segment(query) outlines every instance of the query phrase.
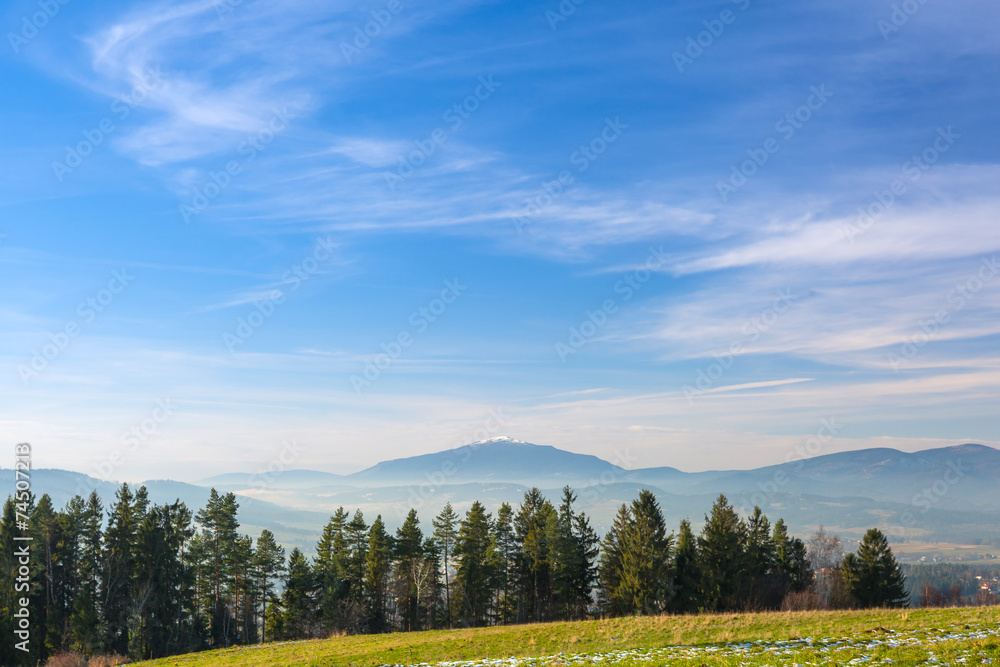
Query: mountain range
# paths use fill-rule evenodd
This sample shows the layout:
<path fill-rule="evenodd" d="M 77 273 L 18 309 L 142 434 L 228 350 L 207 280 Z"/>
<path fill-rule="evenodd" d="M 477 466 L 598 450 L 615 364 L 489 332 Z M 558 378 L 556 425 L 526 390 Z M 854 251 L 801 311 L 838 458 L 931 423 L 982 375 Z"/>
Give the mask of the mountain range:
<path fill-rule="evenodd" d="M 597 457 L 505 438 L 496 438 L 445 451 L 386 461 L 348 476 L 309 470 L 286 470 L 259 474 L 229 473 L 190 483 L 154 479 L 145 483 L 153 502 L 171 502 L 178 498 L 196 510 L 204 504 L 210 487 L 237 494 L 244 530 L 252 533 L 266 526 L 287 545 L 311 549 L 331 513 L 339 506 L 361 509 L 370 520 L 380 513 L 390 528 L 399 525 L 410 508 L 415 506 L 426 528 L 446 501 L 461 512 L 478 499 L 493 511 L 504 501 L 516 506 L 526 490 L 536 485 L 556 503 L 564 486 L 571 485 L 577 493 L 579 508 L 587 512 L 600 532 L 605 531 L 620 503 L 632 501 L 643 487 L 655 492 L 670 527 L 687 517 L 697 527 L 719 493 L 725 493 L 736 508 L 748 513 L 757 504 L 773 519 L 784 517 L 793 533 L 805 536 L 821 524 L 850 540 L 874 525 L 883 529 L 893 541 L 1000 545 L 1000 450 L 982 445 L 968 444 L 909 453 L 883 448 L 829 454 L 748 470 L 726 470 L 689 473 L 668 467 L 628 469 Z M 60 507 L 74 495 L 96 489 L 108 505 L 118 485 L 71 471 L 44 469 L 33 471 L 33 486 L 38 493 L 49 493 Z"/>

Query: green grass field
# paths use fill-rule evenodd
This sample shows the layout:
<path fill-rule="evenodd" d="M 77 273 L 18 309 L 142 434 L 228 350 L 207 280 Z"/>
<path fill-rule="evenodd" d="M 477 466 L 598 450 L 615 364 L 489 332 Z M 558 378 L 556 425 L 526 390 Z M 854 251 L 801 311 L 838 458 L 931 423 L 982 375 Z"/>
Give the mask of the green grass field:
<path fill-rule="evenodd" d="M 1000 607 L 958 609 L 807 612 L 645 617 L 458 630 L 341 637 L 210 651 L 140 663 L 147 667 L 251 667 L 420 665 L 446 662 L 471 667 L 491 665 L 495 667 L 595 665 L 647 666 L 654 665 L 747 665 L 859 665 L 863 663 L 899 666 L 922 665 L 1000 665 Z"/>

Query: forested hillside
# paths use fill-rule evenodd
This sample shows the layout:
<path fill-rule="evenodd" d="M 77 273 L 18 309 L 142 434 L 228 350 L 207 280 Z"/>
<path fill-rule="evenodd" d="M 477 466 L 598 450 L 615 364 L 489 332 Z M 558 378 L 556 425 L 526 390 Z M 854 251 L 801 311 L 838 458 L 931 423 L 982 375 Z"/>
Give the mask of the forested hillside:
<path fill-rule="evenodd" d="M 656 497 L 648 490 L 620 508 L 612 526 L 601 539 L 576 505 L 576 494 L 567 486 L 557 505 L 532 488 L 516 509 L 505 502 L 494 517 L 478 501 L 461 517 L 449 504 L 423 524 L 415 509 L 392 535 L 379 515 L 369 522 L 361 512 L 338 509 L 327 523 L 311 559 L 296 547 L 288 555 L 266 528 L 255 539 L 241 532 L 236 495 L 211 490 L 206 505 L 195 513 L 180 502 L 152 505 L 145 488 L 122 485 L 107 510 L 97 493 L 75 497 L 60 511 L 48 497 L 7 500 L 0 525 L 3 570 L 22 577 L 31 620 L 30 664 L 62 651 L 146 658 L 271 640 L 454 627 L 472 627 L 620 615 L 906 605 L 904 580 L 883 534 L 870 529 L 856 554 L 843 555 L 838 537 L 820 531 L 806 542 L 790 535 L 781 519 L 772 524 L 759 508 L 744 518 L 720 495 L 705 517 L 702 530 L 696 535 L 687 519 L 671 532 Z M 14 539 L 32 538 L 27 566 L 12 557 Z M 11 590 L 4 590 L 0 606 L 8 612 L 18 606 Z M 7 647 L 1 664 L 18 664 L 24 656 Z M 2 622 L 13 633 L 13 614 L 4 613 Z"/>

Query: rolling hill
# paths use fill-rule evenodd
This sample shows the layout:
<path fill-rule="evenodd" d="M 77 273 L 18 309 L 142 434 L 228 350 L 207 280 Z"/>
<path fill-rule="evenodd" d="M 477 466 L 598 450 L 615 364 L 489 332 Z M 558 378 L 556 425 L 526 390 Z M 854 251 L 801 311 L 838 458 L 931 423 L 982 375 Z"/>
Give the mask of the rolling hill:
<path fill-rule="evenodd" d="M 237 493 L 244 530 L 252 533 L 266 526 L 285 544 L 311 550 L 329 515 L 339 507 L 362 510 L 369 519 L 380 513 L 390 530 L 398 526 L 412 506 L 426 525 L 447 501 L 462 512 L 478 499 L 494 512 L 503 501 L 516 506 L 530 487 L 539 487 L 555 502 L 567 484 L 577 491 L 579 508 L 588 513 L 599 532 L 606 530 L 619 506 L 634 499 L 644 487 L 655 492 L 670 527 L 687 517 L 697 527 L 719 493 L 725 493 L 737 508 L 748 513 L 757 504 L 773 519 L 783 517 L 793 532 L 804 536 L 822 524 L 850 539 L 873 525 L 881 528 L 895 541 L 927 541 L 1000 546 L 1000 450 L 975 443 L 908 453 L 882 448 L 838 453 L 753 469 L 688 473 L 669 467 L 628 470 L 594 456 L 503 438 L 495 438 L 440 452 L 386 461 L 356 473 L 343 475 L 307 470 L 279 471 L 262 475 L 232 473 L 204 479 L 195 484 L 156 479 L 145 483 L 154 502 L 171 502 L 178 498 L 196 510 L 204 504 L 210 487 Z M 94 487 L 108 504 L 117 485 L 64 470 L 35 470 L 34 485 L 39 492 L 48 492 L 59 506 Z"/>

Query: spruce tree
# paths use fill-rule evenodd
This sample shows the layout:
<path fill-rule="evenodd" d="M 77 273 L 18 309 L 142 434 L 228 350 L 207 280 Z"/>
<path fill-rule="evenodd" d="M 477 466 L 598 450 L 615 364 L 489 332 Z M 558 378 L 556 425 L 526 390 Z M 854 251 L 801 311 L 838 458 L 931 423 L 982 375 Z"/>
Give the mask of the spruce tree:
<path fill-rule="evenodd" d="M 456 536 L 456 526 L 458 522 L 458 516 L 448 502 L 432 523 L 434 530 L 434 539 L 440 550 L 444 574 L 445 604 L 445 613 L 447 626 L 451 628 L 454 619 L 451 598 L 451 580 L 450 573 L 451 559 L 453 554 Z"/>
<path fill-rule="evenodd" d="M 513 510 L 510 504 L 503 502 L 499 508 L 494 526 L 494 540 L 496 547 L 498 567 L 497 572 L 497 589 L 495 597 L 495 607 L 494 616 L 499 624 L 506 625 L 512 621 L 516 612 L 516 599 L 514 595 L 514 587 L 517 563 L 515 535 L 512 522 Z"/>
<path fill-rule="evenodd" d="M 393 547 L 391 536 L 387 533 L 381 515 L 377 516 L 370 529 L 368 539 L 368 550 L 365 563 L 364 586 L 368 604 L 368 627 L 371 632 L 381 633 L 387 630 L 387 607 Z"/>
<path fill-rule="evenodd" d="M 31 514 L 30 525 L 33 538 L 32 555 L 35 562 L 35 575 L 41 584 L 41 613 L 37 618 L 42 621 L 35 632 L 42 645 L 41 649 L 43 657 L 56 654 L 60 651 L 63 638 L 62 633 L 68 614 L 71 598 L 68 589 L 74 573 L 70 571 L 71 562 L 67 564 L 65 546 L 76 536 L 69 536 L 68 519 L 54 510 L 49 494 L 43 494 Z"/>
<path fill-rule="evenodd" d="M 137 530 L 136 541 L 137 554 L 132 602 L 128 619 L 129 641 L 129 654 L 135 658 L 155 658 L 180 652 L 190 647 L 192 630 L 189 620 L 194 604 L 182 594 L 189 588 L 186 581 L 188 575 L 182 555 L 184 546 L 194 533 L 191 523 L 192 514 L 183 503 L 178 501 L 170 505 L 155 506 L 147 512 Z"/>
<path fill-rule="evenodd" d="M 457 562 L 456 587 L 462 601 L 462 616 L 466 624 L 473 627 L 487 625 L 489 618 L 490 599 L 494 586 L 498 562 L 492 532 L 492 523 L 490 515 L 479 501 L 475 501 L 460 525 L 455 545 L 455 557 Z"/>
<path fill-rule="evenodd" d="M 745 522 L 746 536 L 741 596 L 742 600 L 741 607 L 745 610 L 759 610 L 779 605 L 784 596 L 780 585 L 772 576 L 775 570 L 776 560 L 775 545 L 772 538 L 770 522 L 759 506 L 755 506 L 752 513 Z"/>
<path fill-rule="evenodd" d="M 551 521 L 556 518 L 556 510 L 536 487 L 526 492 L 514 520 L 519 562 L 518 573 L 519 606 L 518 617 L 520 622 L 549 620 L 552 605 L 551 538 L 553 534 Z"/>
<path fill-rule="evenodd" d="M 319 599 L 318 599 L 320 622 L 327 633 L 341 625 L 343 621 L 342 607 L 347 593 L 349 572 L 347 531 L 349 515 L 343 507 L 339 507 L 327 524 L 317 545 L 317 554 L 314 560 L 314 568 Z"/>
<path fill-rule="evenodd" d="M 563 499 L 557 514 L 550 517 L 550 523 L 554 525 L 554 535 L 549 539 L 552 546 L 552 569 L 554 596 L 560 618 L 577 619 L 585 617 L 588 611 L 596 574 L 597 538 L 585 513 L 576 513 L 573 507 L 577 495 L 567 485 L 563 490 Z"/>
<path fill-rule="evenodd" d="M 672 589 L 670 562 L 673 537 L 667 535 L 662 512 L 653 494 L 644 489 L 630 507 L 630 518 L 621 534 L 619 587 L 618 598 L 628 613 L 652 614 L 664 612 Z"/>
<path fill-rule="evenodd" d="M 792 592 L 801 592 L 808 588 L 812 580 L 812 572 L 805 544 L 801 539 L 789 537 L 784 520 L 780 519 L 775 523 L 772 540 L 774 544 L 776 564 L 786 581 L 788 590 Z"/>
<path fill-rule="evenodd" d="M 100 651 L 102 644 L 100 633 L 100 618 L 98 608 L 101 580 L 102 547 L 103 535 L 102 531 L 103 509 L 100 499 L 96 491 L 92 491 L 78 517 L 79 556 L 77 560 L 77 593 L 73 603 L 70 621 L 70 641 L 73 649 L 86 656 L 92 656 Z"/>
<path fill-rule="evenodd" d="M 282 597 L 283 636 L 287 639 L 311 638 L 314 627 L 315 612 L 313 571 L 301 550 L 295 547 L 289 555 L 284 591 Z"/>
<path fill-rule="evenodd" d="M 703 600 L 705 609 L 711 611 L 728 611 L 740 609 L 743 605 L 739 593 L 743 589 L 747 534 L 746 526 L 724 495 L 720 495 L 714 504 L 698 540 L 699 569 L 702 575 Z"/>
<path fill-rule="evenodd" d="M 697 541 L 692 531 L 690 521 L 684 518 L 680 524 L 674 558 L 674 594 L 670 603 L 670 608 L 677 613 L 695 613 L 701 606 L 701 575 L 698 562 Z"/>
<path fill-rule="evenodd" d="M 347 527 L 348 554 L 346 558 L 347 572 L 345 580 L 346 590 L 346 601 L 344 605 L 344 622 L 347 629 L 358 631 L 364 631 L 367 623 L 368 610 L 365 592 L 365 575 L 368 550 L 369 528 L 361 511 L 357 509 Z"/>
<path fill-rule="evenodd" d="M 103 613 L 103 625 L 105 633 L 105 651 L 128 655 L 130 616 L 139 601 L 136 580 L 137 561 L 141 556 L 137 549 L 136 540 L 139 527 L 144 519 L 148 508 L 148 497 L 145 487 L 140 487 L 134 494 L 126 483 L 116 492 L 116 501 L 110 510 L 105 538 L 101 608 Z"/>
<path fill-rule="evenodd" d="M 601 543 L 598 576 L 599 587 L 598 600 L 600 607 L 608 614 L 615 616 L 629 613 L 629 604 L 622 590 L 623 544 L 623 537 L 631 520 L 631 513 L 628 506 L 623 503 L 620 507 L 614 519 L 611 527 L 605 535 Z"/>
<path fill-rule="evenodd" d="M 843 560 L 843 571 L 851 596 L 859 607 L 865 608 L 906 607 L 909 603 L 909 597 L 906 591 L 905 579 L 884 534 L 875 527 L 867 531 L 858 549 L 857 554 L 848 554 Z"/>
<path fill-rule="evenodd" d="M 424 619 L 423 626 L 428 629 L 433 629 L 440 626 L 444 611 L 441 592 L 441 550 L 434 538 L 430 537 L 425 539 L 423 547 L 424 557 L 424 567 L 420 583 L 422 604 L 421 605 L 421 614 Z"/>

